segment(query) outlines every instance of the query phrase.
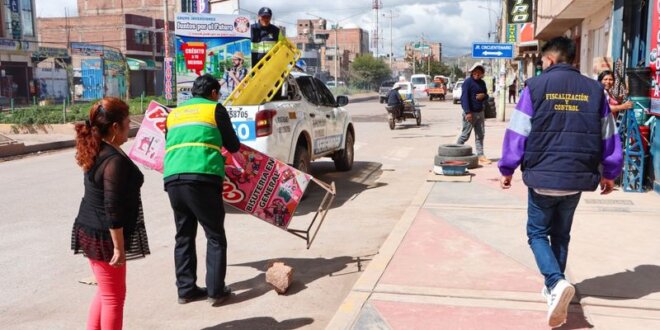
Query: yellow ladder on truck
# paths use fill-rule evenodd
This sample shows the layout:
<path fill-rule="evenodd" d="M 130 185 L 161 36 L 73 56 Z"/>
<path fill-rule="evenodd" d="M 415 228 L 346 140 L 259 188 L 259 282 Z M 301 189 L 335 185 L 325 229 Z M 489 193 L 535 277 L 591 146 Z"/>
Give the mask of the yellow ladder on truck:
<path fill-rule="evenodd" d="M 227 98 L 223 105 L 227 106 L 250 105 L 256 105 L 265 103 L 271 100 L 279 91 L 284 81 L 302 54 L 287 38 L 281 40 L 255 65 L 241 82 Z"/>

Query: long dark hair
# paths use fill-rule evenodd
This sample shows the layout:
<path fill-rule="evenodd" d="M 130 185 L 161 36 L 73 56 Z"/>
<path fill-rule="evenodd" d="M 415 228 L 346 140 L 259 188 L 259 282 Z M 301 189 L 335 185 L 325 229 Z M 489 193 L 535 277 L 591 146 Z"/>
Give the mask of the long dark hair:
<path fill-rule="evenodd" d="M 602 80 L 607 76 L 610 75 L 614 79 L 615 77 L 613 72 L 609 70 L 605 70 L 601 72 L 600 72 L 598 76 L 598 82 L 601 82 L 602 84 Z"/>
<path fill-rule="evenodd" d="M 106 97 L 92 105 L 89 112 L 89 119 L 84 122 L 80 122 L 75 125 L 76 137 L 76 147 L 77 151 L 75 157 L 78 165 L 86 172 L 92 168 L 100 151 L 102 139 L 108 135 L 113 124 L 117 123 L 121 125 L 124 120 L 129 114 L 129 108 L 127 104 L 119 98 L 111 97 Z"/>

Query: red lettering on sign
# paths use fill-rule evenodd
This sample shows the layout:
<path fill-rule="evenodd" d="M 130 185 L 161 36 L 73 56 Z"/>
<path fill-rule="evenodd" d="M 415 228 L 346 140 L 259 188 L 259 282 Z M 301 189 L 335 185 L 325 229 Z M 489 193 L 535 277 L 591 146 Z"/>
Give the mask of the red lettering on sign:
<path fill-rule="evenodd" d="M 223 184 L 223 197 L 226 202 L 232 204 L 237 203 L 243 200 L 246 195 L 240 190 L 237 187 L 232 181 L 225 180 Z"/>

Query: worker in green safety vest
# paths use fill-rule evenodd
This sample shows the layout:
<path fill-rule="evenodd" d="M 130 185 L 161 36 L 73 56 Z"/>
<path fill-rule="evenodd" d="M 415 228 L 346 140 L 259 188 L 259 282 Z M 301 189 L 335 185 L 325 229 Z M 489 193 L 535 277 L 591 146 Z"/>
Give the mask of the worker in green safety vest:
<path fill-rule="evenodd" d="M 262 7 L 258 12 L 258 22 L 251 25 L 251 38 L 252 46 L 251 50 L 252 66 L 255 67 L 262 58 L 275 46 L 277 42 L 285 38 L 277 26 L 270 24 L 272 16 L 272 10 L 267 7 Z"/>
<path fill-rule="evenodd" d="M 207 298 L 212 305 L 218 305 L 231 295 L 231 289 L 225 285 L 227 242 L 224 227 L 225 212 L 222 197 L 222 190 L 225 173 L 224 165 L 225 159 L 221 152 L 223 147 L 232 154 L 240 149 L 240 143 L 232 126 L 227 110 L 218 101 L 220 94 L 220 84 L 212 75 L 206 74 L 195 79 L 191 90 L 193 97 L 170 112 L 167 118 L 166 151 L 164 162 L 164 182 L 174 214 L 176 231 L 174 252 L 176 281 L 178 292 L 178 302 L 182 304 Z M 197 286 L 195 238 L 199 222 L 202 226 L 207 237 L 206 260 L 206 289 Z"/>

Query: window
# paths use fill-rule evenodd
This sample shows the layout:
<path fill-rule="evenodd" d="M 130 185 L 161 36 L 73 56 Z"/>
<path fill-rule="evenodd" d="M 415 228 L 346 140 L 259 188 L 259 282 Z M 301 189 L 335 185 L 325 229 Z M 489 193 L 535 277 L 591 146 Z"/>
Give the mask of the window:
<path fill-rule="evenodd" d="M 319 105 L 319 101 L 315 90 L 313 85 L 313 81 L 311 77 L 307 76 L 297 77 L 296 81 L 304 97 L 312 104 Z"/>
<path fill-rule="evenodd" d="M 320 105 L 330 107 L 337 107 L 337 105 L 334 96 L 324 84 L 319 80 L 315 78 L 314 81 L 316 89 L 320 103 Z"/>
<path fill-rule="evenodd" d="M 135 30 L 134 33 L 134 39 L 136 44 L 141 45 L 150 45 L 150 43 L 149 32 L 145 30 Z"/>
<path fill-rule="evenodd" d="M 21 18 L 22 22 L 23 36 L 33 37 L 34 35 L 33 11 L 32 6 L 32 0 L 20 0 L 20 10 Z"/>

